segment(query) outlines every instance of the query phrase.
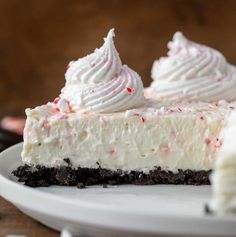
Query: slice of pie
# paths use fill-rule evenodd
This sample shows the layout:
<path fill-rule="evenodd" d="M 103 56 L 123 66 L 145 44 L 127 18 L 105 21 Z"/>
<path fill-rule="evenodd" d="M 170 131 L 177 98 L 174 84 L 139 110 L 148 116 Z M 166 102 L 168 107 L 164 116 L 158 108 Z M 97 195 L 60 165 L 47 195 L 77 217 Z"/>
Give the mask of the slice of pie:
<path fill-rule="evenodd" d="M 71 62 L 65 75 L 66 83 L 59 96 L 54 102 L 31 109 L 26 109 L 27 119 L 24 134 L 24 141 L 22 155 L 23 165 L 13 172 L 21 181 L 30 186 L 47 186 L 52 184 L 63 185 L 77 185 L 82 188 L 84 185 L 105 184 L 209 184 L 209 174 L 212 169 L 216 155 L 222 144 L 220 133 L 225 124 L 225 119 L 230 111 L 234 109 L 236 103 L 224 101 L 223 92 L 218 96 L 216 101 L 205 100 L 197 101 L 197 86 L 190 90 L 186 89 L 187 100 L 183 101 L 179 100 L 183 93 L 180 88 L 176 88 L 176 95 L 181 95 L 169 100 L 167 95 L 172 94 L 175 89 L 175 83 L 179 77 L 173 72 L 179 68 L 177 75 L 182 76 L 186 70 L 180 70 L 180 65 L 169 69 L 168 73 L 164 75 L 170 83 L 170 88 L 166 85 L 171 93 L 160 93 L 152 88 L 158 88 L 156 81 L 149 89 L 144 92 L 142 81 L 138 74 L 127 66 L 122 64 L 113 42 L 114 31 L 110 30 L 103 46 L 84 58 Z M 197 76 L 192 83 L 197 85 L 198 75 L 211 72 L 215 74 L 228 73 L 223 64 L 228 62 L 216 59 L 215 65 L 199 74 L 195 71 L 191 73 L 186 73 L 184 81 L 188 82 L 188 75 Z M 169 68 L 175 60 L 170 59 L 171 63 L 165 63 L 158 65 L 160 72 L 162 66 Z M 191 48 L 188 53 L 196 55 L 195 51 Z M 190 67 L 197 68 L 193 61 Z M 234 85 L 230 76 L 231 87 Z M 233 96 L 225 98 L 232 100 Z M 219 58 L 223 56 L 219 53 Z"/>

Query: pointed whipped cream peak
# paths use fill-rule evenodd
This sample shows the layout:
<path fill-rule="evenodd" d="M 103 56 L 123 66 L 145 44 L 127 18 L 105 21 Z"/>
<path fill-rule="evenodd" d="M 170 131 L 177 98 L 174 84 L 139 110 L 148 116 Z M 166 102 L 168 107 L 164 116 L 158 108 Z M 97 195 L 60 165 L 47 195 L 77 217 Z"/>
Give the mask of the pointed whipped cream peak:
<path fill-rule="evenodd" d="M 115 47 L 113 39 L 115 35 L 114 33 L 114 29 L 111 29 L 105 39 L 104 37 L 104 44 L 98 49 L 97 49 L 92 53 L 83 58 L 70 62 L 69 67 L 65 74 L 66 84 L 61 93 L 60 98 L 68 102 L 72 111 L 87 112 L 101 112 L 105 113 L 116 112 L 140 106 L 144 103 L 143 90 L 143 84 L 139 75 L 127 66 L 122 64 L 118 53 Z"/>
<path fill-rule="evenodd" d="M 104 41 L 110 43 L 111 41 L 114 45 L 113 38 L 114 36 L 115 38 L 114 28 L 113 28 L 109 30 L 107 37 L 104 38 Z"/>
<path fill-rule="evenodd" d="M 212 102 L 214 101 L 223 100 L 232 101 L 236 99 L 236 67 L 228 63 L 223 55 L 219 51 L 201 44 L 196 43 L 187 39 L 181 32 L 176 32 L 173 37 L 172 41 L 168 43 L 169 50 L 166 57 L 163 57 L 155 61 L 153 65 L 151 74 L 153 79 L 151 86 L 158 98 L 165 100 L 183 100 Z"/>
<path fill-rule="evenodd" d="M 173 37 L 173 42 L 177 42 L 181 44 L 182 44 L 187 42 L 187 38 L 184 36 L 182 32 L 176 32 Z"/>
<path fill-rule="evenodd" d="M 69 63 L 69 67 L 65 75 L 67 84 L 80 84 L 81 87 L 85 86 L 92 86 L 102 82 L 106 82 L 112 79 L 121 69 L 122 64 L 118 53 L 116 49 L 113 41 L 114 33 L 114 29 L 111 29 L 108 34 L 106 38 L 104 38 L 104 44 L 99 49 L 95 49 L 95 51 L 85 57 Z"/>
<path fill-rule="evenodd" d="M 169 49 L 173 48 L 182 47 L 186 45 L 188 43 L 188 39 L 184 36 L 182 32 L 176 32 L 173 37 L 172 41 L 168 43 L 168 47 Z"/>

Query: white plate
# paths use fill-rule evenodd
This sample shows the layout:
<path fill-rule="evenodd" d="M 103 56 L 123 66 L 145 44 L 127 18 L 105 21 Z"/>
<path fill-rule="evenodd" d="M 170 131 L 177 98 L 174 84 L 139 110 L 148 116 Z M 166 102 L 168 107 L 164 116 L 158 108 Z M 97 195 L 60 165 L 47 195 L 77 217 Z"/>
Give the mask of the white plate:
<path fill-rule="evenodd" d="M 159 185 L 147 186 L 121 185 L 123 186 L 109 186 L 107 189 L 100 186 L 95 186 L 84 189 L 78 189 L 74 187 L 63 187 L 55 186 L 44 188 L 32 188 L 24 186 L 16 181 L 16 179 L 11 175 L 11 171 L 21 164 L 20 153 L 22 148 L 22 144 L 18 144 L 4 151 L 0 156 L 0 193 L 3 197 L 11 202 L 28 215 L 48 226 L 58 230 L 66 229 L 75 234 L 79 233 L 90 236 L 110 236 L 153 236 L 163 234 L 211 236 L 236 236 L 236 217 L 230 216 L 223 217 L 207 216 L 204 213 L 204 204 L 210 199 L 210 186 Z"/>

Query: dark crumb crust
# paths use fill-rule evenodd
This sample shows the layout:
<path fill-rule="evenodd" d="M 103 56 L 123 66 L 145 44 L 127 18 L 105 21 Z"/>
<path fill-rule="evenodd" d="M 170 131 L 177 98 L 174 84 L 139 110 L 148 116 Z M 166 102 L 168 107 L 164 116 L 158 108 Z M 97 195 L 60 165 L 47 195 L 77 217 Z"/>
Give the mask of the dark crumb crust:
<path fill-rule="evenodd" d="M 121 170 L 113 171 L 101 168 L 92 169 L 88 168 L 83 168 L 73 169 L 68 161 L 66 166 L 58 168 L 48 168 L 43 166 L 39 166 L 33 167 L 27 165 L 21 166 L 12 172 L 17 178 L 18 176 L 18 181 L 23 183 L 28 186 L 35 187 L 55 185 L 76 186 L 79 188 L 84 188 L 85 186 L 92 185 L 101 184 L 104 186 L 108 185 L 129 184 L 143 185 L 166 184 L 176 184 L 199 185 L 205 185 L 210 184 L 209 179 L 209 175 L 211 171 L 206 171 L 180 170 L 176 173 L 169 171 L 162 170 L 159 166 L 147 174 L 139 171 L 123 172 Z"/>

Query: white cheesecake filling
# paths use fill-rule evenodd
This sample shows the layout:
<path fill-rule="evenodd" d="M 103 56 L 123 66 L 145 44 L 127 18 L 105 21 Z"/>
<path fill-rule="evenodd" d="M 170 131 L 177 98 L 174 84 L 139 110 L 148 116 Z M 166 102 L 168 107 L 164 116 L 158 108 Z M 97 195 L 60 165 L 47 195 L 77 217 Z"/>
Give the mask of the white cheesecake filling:
<path fill-rule="evenodd" d="M 99 168 L 98 167 L 114 170 L 120 169 L 124 171 L 137 170 L 147 172 L 154 169 L 159 166 L 163 169 L 175 172 L 179 169 L 204 170 L 208 170 L 212 169 L 216 154 L 221 144 L 221 139 L 219 135 L 225 123 L 224 119 L 225 115 L 232 105 L 226 103 L 222 106 L 206 103 L 188 103 L 183 104 L 159 103 L 155 101 L 147 101 L 146 105 L 141 109 L 128 110 L 125 112 L 106 114 L 95 114 L 65 113 L 57 112 L 53 104 L 38 107 L 32 110 L 26 110 L 27 116 L 26 126 L 24 132 L 24 146 L 22 154 L 22 158 L 24 163 L 32 165 L 42 165 L 48 167 L 62 166 L 65 165 L 64 159 L 69 158 L 74 168 L 75 167 Z"/>

